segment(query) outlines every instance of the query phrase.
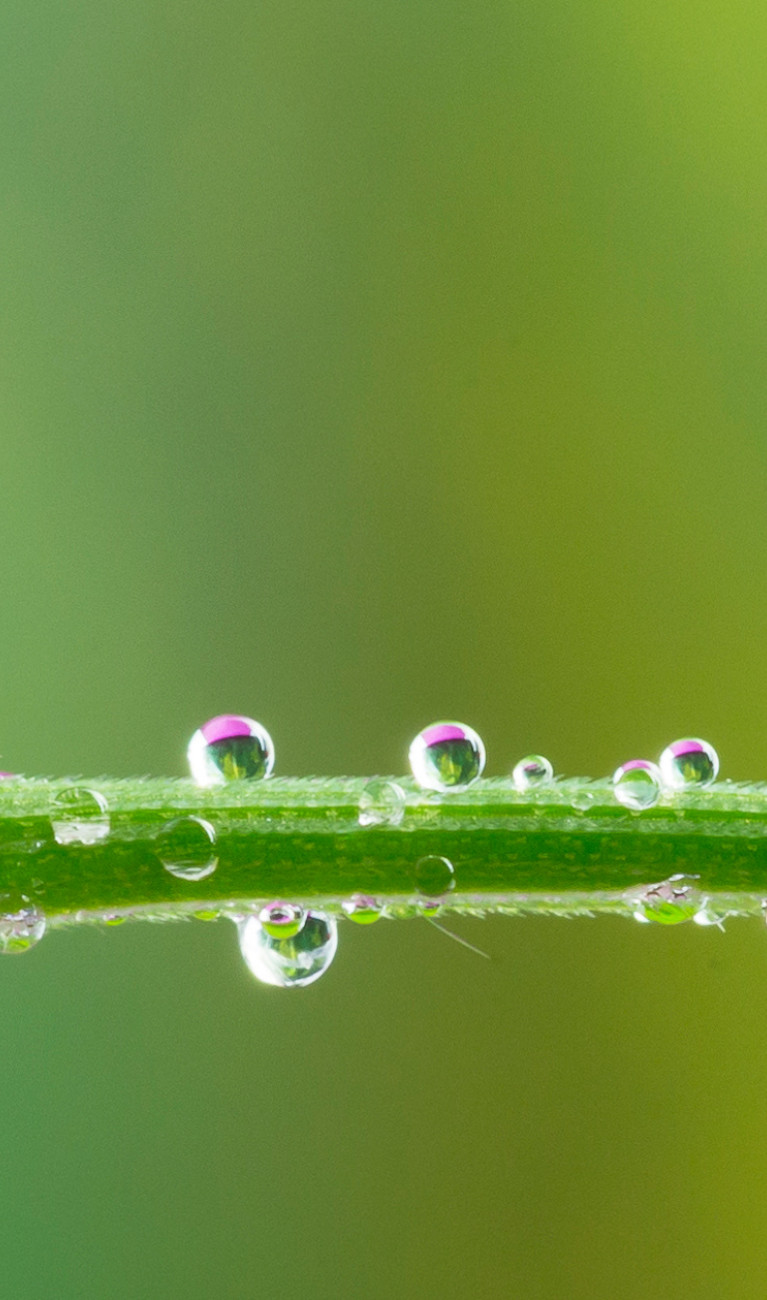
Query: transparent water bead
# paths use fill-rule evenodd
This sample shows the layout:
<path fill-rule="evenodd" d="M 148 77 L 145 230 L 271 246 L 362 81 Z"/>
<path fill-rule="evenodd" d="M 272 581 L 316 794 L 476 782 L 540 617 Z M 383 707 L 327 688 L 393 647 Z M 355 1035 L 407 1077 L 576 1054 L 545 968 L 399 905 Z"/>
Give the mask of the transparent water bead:
<path fill-rule="evenodd" d="M 84 787 L 72 786 L 59 791 L 52 800 L 50 816 L 52 829 L 56 842 L 62 845 L 78 843 L 85 845 L 94 845 L 107 838 L 111 829 L 107 800 L 100 792 Z"/>
<path fill-rule="evenodd" d="M 204 879 L 214 872 L 218 864 L 218 858 L 213 851 L 216 839 L 215 828 L 203 818 L 190 815 L 177 818 L 167 823 L 158 834 L 155 841 L 157 855 L 164 868 L 176 878 L 192 882 Z"/>
<path fill-rule="evenodd" d="M 652 922 L 664 925 L 673 925 L 692 920 L 701 907 L 701 898 L 700 891 L 688 878 L 681 875 L 675 875 L 667 880 L 640 890 L 630 891 L 626 897 L 633 907 L 634 919 L 643 923 Z"/>
<path fill-rule="evenodd" d="M 388 826 L 397 826 L 403 821 L 406 803 L 405 792 L 396 782 L 382 778 L 374 778 L 366 782 L 360 796 L 358 807 L 358 820 L 361 827 Z"/>
<path fill-rule="evenodd" d="M 384 906 L 380 901 L 370 896 L 358 893 L 353 895 L 342 903 L 342 909 L 347 917 L 358 924 L 366 925 L 371 924 L 380 919 L 384 911 Z"/>
<path fill-rule="evenodd" d="M 518 762 L 513 769 L 512 778 L 516 789 L 520 792 L 532 791 L 553 781 L 553 767 L 548 759 L 540 755 L 529 755 Z"/>
<path fill-rule="evenodd" d="M 334 959 L 337 948 L 337 921 L 321 912 L 309 911 L 299 932 L 288 938 L 275 938 L 268 933 L 256 916 L 251 916 L 238 924 L 240 948 L 248 969 L 260 982 L 280 987 L 303 987 L 313 983 L 324 975 Z"/>
<path fill-rule="evenodd" d="M 456 722 L 438 722 L 424 729 L 414 738 L 409 750 L 409 761 L 414 778 L 421 787 L 443 793 L 458 792 L 464 790 L 480 777 L 484 769 L 486 756 L 483 742 L 475 731 L 464 724 Z"/>
<path fill-rule="evenodd" d="M 236 780 L 258 780 L 270 777 L 274 764 L 274 747 L 270 735 L 262 725 L 253 719 L 242 715 L 225 714 L 212 718 L 195 732 L 188 745 L 187 758 L 192 778 L 200 787 L 210 787 Z"/>
<path fill-rule="evenodd" d="M 289 902 L 273 901 L 264 906 L 258 914 L 258 920 L 268 935 L 273 938 L 280 938 L 285 939 L 294 937 L 302 927 L 306 918 L 302 908 Z"/>
<path fill-rule="evenodd" d="M 586 788 L 576 788 L 571 797 L 571 803 L 573 808 L 579 812 L 585 812 L 591 809 L 595 800 L 595 796 L 593 792 Z"/>
<path fill-rule="evenodd" d="M 27 951 L 38 943 L 45 933 L 46 921 L 45 916 L 35 908 L 29 908 L 0 916 L 0 953 L 14 954 Z"/>
<path fill-rule="evenodd" d="M 660 797 L 662 787 L 660 770 L 657 765 L 647 760 L 635 759 L 621 765 L 614 774 L 613 779 L 615 798 L 623 806 L 633 811 L 645 810 L 655 805 Z"/>
<path fill-rule="evenodd" d="M 447 858 L 435 855 L 427 855 L 419 860 L 416 864 L 414 875 L 416 886 L 422 897 L 418 905 L 421 911 L 427 914 L 436 914 L 446 894 L 455 889 L 455 872 L 453 864 Z"/>
<path fill-rule="evenodd" d="M 716 750 L 707 742 L 698 738 L 686 738 L 674 742 L 664 749 L 659 762 L 663 785 L 672 790 L 681 790 L 707 787 L 715 781 L 719 770 L 719 760 Z"/>

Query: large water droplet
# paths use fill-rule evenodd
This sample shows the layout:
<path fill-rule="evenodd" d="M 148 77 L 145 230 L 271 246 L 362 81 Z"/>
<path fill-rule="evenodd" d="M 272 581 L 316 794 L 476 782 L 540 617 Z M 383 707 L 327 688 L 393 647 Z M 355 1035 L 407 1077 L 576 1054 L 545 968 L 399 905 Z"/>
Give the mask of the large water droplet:
<path fill-rule="evenodd" d="M 294 937 L 298 933 L 305 921 L 305 914 L 302 908 L 297 905 L 281 901 L 273 901 L 263 907 L 258 915 L 258 920 L 268 935 L 273 938 L 282 939 L 288 939 Z"/>
<path fill-rule="evenodd" d="M 200 787 L 210 787 L 241 779 L 257 780 L 269 777 L 274 766 L 274 747 L 270 735 L 262 725 L 253 719 L 239 715 L 220 715 L 211 719 L 196 731 L 189 742 L 187 756 L 192 778 Z"/>
<path fill-rule="evenodd" d="M 375 778 L 366 782 L 360 795 L 358 807 L 358 820 L 361 827 L 385 826 L 397 826 L 402 822 L 405 810 L 406 800 L 405 792 L 396 782 L 380 778 Z"/>
<path fill-rule="evenodd" d="M 636 890 L 628 891 L 626 898 L 633 908 L 634 919 L 641 922 L 652 922 L 664 925 L 673 925 L 692 920 L 701 907 L 701 897 L 699 889 L 687 878 L 681 875 L 676 875 L 663 882 Z"/>
<path fill-rule="evenodd" d="M 28 908 L 0 916 L 0 953 L 14 954 L 27 951 L 38 943 L 45 933 L 46 925 L 45 916 L 35 908 Z"/>
<path fill-rule="evenodd" d="M 199 881 L 211 875 L 218 865 L 218 858 L 212 850 L 216 839 L 214 827 L 205 819 L 191 815 L 177 818 L 167 823 L 158 834 L 155 841 L 157 855 L 164 868 L 175 877 L 188 881 Z"/>
<path fill-rule="evenodd" d="M 634 811 L 639 811 L 650 808 L 657 803 L 661 793 L 661 775 L 658 766 L 648 760 L 637 759 L 629 761 L 618 768 L 613 777 L 615 799 L 625 807 Z"/>
<path fill-rule="evenodd" d="M 521 792 L 529 791 L 545 785 L 551 782 L 553 778 L 553 767 L 548 759 L 540 755 L 529 755 L 518 762 L 513 769 L 512 778 L 516 789 Z"/>
<path fill-rule="evenodd" d="M 58 844 L 65 845 L 79 843 L 85 845 L 93 845 L 107 838 L 110 830 L 107 800 L 101 793 L 85 787 L 71 786 L 59 791 L 52 800 L 50 817 L 53 834 Z"/>
<path fill-rule="evenodd" d="M 325 973 L 332 962 L 337 948 L 337 921 L 323 913 L 310 911 L 298 933 L 288 938 L 275 938 L 267 933 L 257 916 L 251 916 L 238 924 L 241 953 L 250 971 L 260 982 L 281 987 L 301 987 L 313 983 Z"/>
<path fill-rule="evenodd" d="M 660 769 L 663 785 L 672 790 L 681 790 L 707 787 L 715 781 L 719 770 L 719 759 L 715 749 L 706 741 L 696 738 L 687 738 L 672 742 L 662 753 L 660 759 Z"/>
<path fill-rule="evenodd" d="M 453 865 L 448 858 L 435 855 L 428 855 L 417 861 L 414 873 L 415 882 L 418 890 L 423 897 L 419 903 L 421 910 L 428 914 L 436 914 L 445 895 L 455 888 L 455 873 Z"/>
<path fill-rule="evenodd" d="M 383 904 L 378 900 L 370 896 L 358 893 L 342 903 L 342 908 L 347 917 L 356 923 L 365 925 L 374 923 L 382 916 L 384 909 Z"/>
<path fill-rule="evenodd" d="M 482 740 L 472 728 L 457 722 L 438 722 L 424 729 L 414 738 L 409 751 L 410 766 L 416 782 L 422 787 L 444 793 L 463 791 L 481 776 L 485 763 L 485 749 Z"/>

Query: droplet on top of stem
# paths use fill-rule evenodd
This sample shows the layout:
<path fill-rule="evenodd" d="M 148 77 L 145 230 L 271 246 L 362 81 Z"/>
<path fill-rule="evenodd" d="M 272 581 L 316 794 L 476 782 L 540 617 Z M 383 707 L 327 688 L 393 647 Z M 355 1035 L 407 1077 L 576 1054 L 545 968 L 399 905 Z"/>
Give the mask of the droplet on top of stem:
<path fill-rule="evenodd" d="M 719 760 L 716 750 L 706 741 L 696 738 L 686 738 L 674 742 L 665 748 L 660 758 L 659 763 L 663 785 L 672 790 L 683 790 L 707 787 L 715 781 L 719 770 Z"/>
<path fill-rule="evenodd" d="M 274 764 L 274 746 L 269 733 L 259 722 L 246 716 L 225 714 L 212 718 L 195 732 L 188 745 L 187 757 L 192 778 L 200 787 L 210 787 L 238 780 L 258 780 L 270 777 Z"/>
<path fill-rule="evenodd" d="M 480 777 L 484 769 L 486 756 L 483 742 L 474 730 L 464 724 L 452 721 L 435 723 L 421 731 L 412 741 L 409 751 L 409 761 L 414 778 L 421 787 L 443 793 L 459 792 L 464 790 Z"/>

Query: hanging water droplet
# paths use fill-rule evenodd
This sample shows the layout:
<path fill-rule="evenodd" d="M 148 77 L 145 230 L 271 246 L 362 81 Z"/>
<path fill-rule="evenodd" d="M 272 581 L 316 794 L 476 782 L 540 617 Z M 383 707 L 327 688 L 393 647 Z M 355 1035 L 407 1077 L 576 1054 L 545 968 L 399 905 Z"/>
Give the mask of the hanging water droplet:
<path fill-rule="evenodd" d="M 46 925 L 45 916 L 35 908 L 28 908 L 0 916 L 0 953 L 14 954 L 27 951 L 38 943 L 45 933 Z"/>
<path fill-rule="evenodd" d="M 99 792 L 83 787 L 71 786 L 59 791 L 52 800 L 50 817 L 53 834 L 58 844 L 65 845 L 79 843 L 85 845 L 93 845 L 107 838 L 110 830 L 107 799 Z"/>
<path fill-rule="evenodd" d="M 657 765 L 647 760 L 635 759 L 620 766 L 614 774 L 613 781 L 616 800 L 625 807 L 634 811 L 639 811 L 650 808 L 657 803 L 661 793 L 661 775 Z"/>
<path fill-rule="evenodd" d="M 416 886 L 422 898 L 417 905 L 425 915 L 436 915 L 446 894 L 455 888 L 455 873 L 453 865 L 448 858 L 435 855 L 427 855 L 419 860 L 416 864 L 414 875 Z"/>
<path fill-rule="evenodd" d="M 366 925 L 374 923 L 382 916 L 384 909 L 383 904 L 378 900 L 370 896 L 362 894 L 354 894 L 351 898 L 342 902 L 342 909 L 349 919 L 359 924 Z"/>
<path fill-rule="evenodd" d="M 412 772 L 417 783 L 422 787 L 444 793 L 463 791 L 480 777 L 485 765 L 485 750 L 482 740 L 472 728 L 458 722 L 438 722 L 424 729 L 414 738 L 409 750 L 409 759 Z"/>
<path fill-rule="evenodd" d="M 313 983 L 325 973 L 332 962 L 337 948 L 337 921 L 321 912 L 308 911 L 302 928 L 290 938 L 275 938 L 268 934 L 256 915 L 238 923 L 239 939 L 242 955 L 251 973 L 263 983 L 281 987 L 302 987 Z"/>
<path fill-rule="evenodd" d="M 639 922 L 652 922 L 665 925 L 673 925 L 692 920 L 701 907 L 701 898 L 699 889 L 684 876 L 678 875 L 657 884 L 626 892 L 626 899 L 632 905 L 634 917 Z"/>
<path fill-rule="evenodd" d="M 724 932 L 724 921 L 728 914 L 721 915 L 714 908 L 711 899 L 703 899 L 701 904 L 695 913 L 692 918 L 693 922 L 702 927 L 708 927 L 715 926 Z"/>
<path fill-rule="evenodd" d="M 216 840 L 216 833 L 213 826 L 204 819 L 191 815 L 177 818 L 166 824 L 158 834 L 155 841 L 157 855 L 164 868 L 176 878 L 191 881 L 199 881 L 211 875 L 218 865 L 218 859 L 212 850 Z"/>
<path fill-rule="evenodd" d="M 512 778 L 516 789 L 520 792 L 530 791 L 550 783 L 553 778 L 553 767 L 548 759 L 540 755 L 529 755 L 518 762 L 513 769 Z"/>
<path fill-rule="evenodd" d="M 687 738 L 674 742 L 665 748 L 660 758 L 660 769 L 663 785 L 672 790 L 681 790 L 707 787 L 715 781 L 719 770 L 719 760 L 716 750 L 706 741 L 696 738 Z"/>
<path fill-rule="evenodd" d="M 263 907 L 258 914 L 258 921 L 269 936 L 278 939 L 286 939 L 294 937 L 298 933 L 305 921 L 305 913 L 301 907 L 287 902 L 273 901 Z"/>
<path fill-rule="evenodd" d="M 211 719 L 195 732 L 188 745 L 187 756 L 192 779 L 201 787 L 210 787 L 241 779 L 257 780 L 269 777 L 274 766 L 274 747 L 270 735 L 262 725 L 253 719 L 239 715 L 220 715 Z"/>
<path fill-rule="evenodd" d="M 379 778 L 375 778 L 366 782 L 360 795 L 358 807 L 358 820 L 361 827 L 385 826 L 397 826 L 402 822 L 405 810 L 406 800 L 405 792 L 395 781 Z"/>

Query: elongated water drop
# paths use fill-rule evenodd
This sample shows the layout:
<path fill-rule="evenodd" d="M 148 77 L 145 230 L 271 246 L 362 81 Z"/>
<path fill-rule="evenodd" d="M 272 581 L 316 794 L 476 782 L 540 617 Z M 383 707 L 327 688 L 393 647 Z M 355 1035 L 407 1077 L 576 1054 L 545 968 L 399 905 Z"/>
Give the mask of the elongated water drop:
<path fill-rule="evenodd" d="M 613 782 L 616 801 L 635 812 L 647 809 L 657 803 L 661 793 L 661 775 L 657 765 L 647 760 L 635 759 L 621 765 L 614 774 Z"/>
<path fill-rule="evenodd" d="M 456 793 L 464 790 L 481 776 L 485 765 L 485 747 L 479 735 L 471 728 L 461 723 L 449 721 L 436 723 L 422 730 L 412 741 L 409 752 L 410 766 L 416 782 L 422 787 L 443 793 Z"/>
<path fill-rule="evenodd" d="M 530 791 L 549 784 L 553 778 L 553 767 L 549 760 L 541 755 L 529 755 L 519 761 L 515 766 L 512 773 L 512 779 L 517 790 L 521 792 Z"/>
<path fill-rule="evenodd" d="M 370 896 L 358 893 L 353 895 L 342 903 L 342 909 L 347 917 L 358 924 L 366 925 L 374 923 L 382 916 L 384 909 L 383 904 L 378 900 Z"/>
<path fill-rule="evenodd" d="M 672 790 L 682 790 L 708 787 L 715 781 L 719 770 L 719 760 L 716 750 L 706 741 L 696 738 L 685 738 L 672 743 L 662 752 L 659 763 L 663 785 Z"/>
<path fill-rule="evenodd" d="M 240 948 L 246 964 L 253 975 L 263 983 L 281 987 L 302 987 L 313 983 L 324 975 L 332 962 L 337 949 L 337 921 L 321 912 L 309 911 L 299 932 L 288 938 L 276 938 L 269 934 L 256 916 L 251 916 L 238 924 Z"/>
<path fill-rule="evenodd" d="M 216 839 L 215 828 L 205 819 L 190 815 L 177 818 L 167 823 L 157 835 L 155 843 L 157 855 L 164 868 L 176 878 L 192 882 L 204 879 L 214 872 L 218 864 L 218 859 L 213 849 Z"/>
<path fill-rule="evenodd" d="M 27 951 L 38 943 L 45 933 L 46 925 L 45 916 L 35 908 L 25 908 L 16 912 L 0 916 L 0 953 L 14 954 Z"/>
<path fill-rule="evenodd" d="M 398 783 L 382 778 L 374 778 L 366 782 L 360 795 L 358 807 L 358 820 L 361 827 L 388 826 L 397 826 L 402 822 L 405 810 L 406 798 L 405 793 Z"/>
<path fill-rule="evenodd" d="M 681 875 L 676 875 L 665 881 L 639 889 L 627 891 L 626 898 L 633 908 L 634 919 L 641 922 L 652 922 L 664 925 L 673 925 L 692 920 L 701 907 L 701 897 L 699 889 L 688 878 Z"/>
<path fill-rule="evenodd" d="M 53 834 L 58 844 L 65 845 L 79 843 L 85 845 L 95 845 L 108 837 L 110 829 L 107 800 L 101 793 L 85 787 L 71 786 L 59 791 L 52 800 L 50 817 Z"/>
<path fill-rule="evenodd" d="M 294 937 L 298 933 L 305 921 L 305 914 L 302 908 L 289 902 L 273 901 L 263 907 L 258 915 L 258 920 L 270 938 L 287 939 Z"/>
<path fill-rule="evenodd" d="M 260 723 L 246 716 L 226 714 L 213 717 L 196 731 L 189 742 L 187 756 L 192 778 L 200 787 L 210 787 L 241 779 L 257 780 L 269 777 L 274 766 L 274 747 L 270 735 Z"/>

